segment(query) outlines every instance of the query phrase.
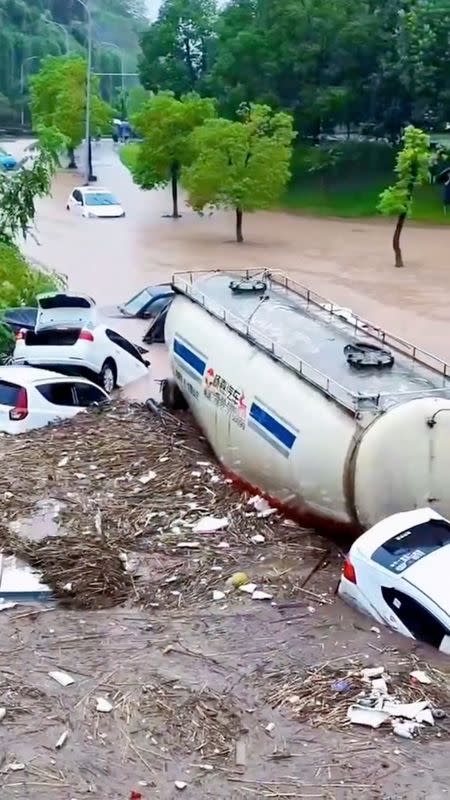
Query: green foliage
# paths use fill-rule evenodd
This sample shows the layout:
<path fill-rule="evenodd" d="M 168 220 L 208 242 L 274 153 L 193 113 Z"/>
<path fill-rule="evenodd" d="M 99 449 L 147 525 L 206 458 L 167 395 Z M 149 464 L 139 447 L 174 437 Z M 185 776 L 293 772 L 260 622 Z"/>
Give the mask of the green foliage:
<path fill-rule="evenodd" d="M 25 90 L 25 101 L 27 97 L 28 76 L 37 71 L 40 61 L 49 55 L 58 56 L 65 55 L 67 44 L 71 53 L 82 54 L 86 52 L 86 15 L 82 6 L 75 0 L 0 0 L 0 93 L 7 97 L 10 107 L 8 116 L 3 124 L 14 125 L 21 103 L 21 70 L 23 62 L 31 56 L 37 58 L 24 64 Z M 117 44 L 123 50 L 127 72 L 136 72 L 139 37 L 147 21 L 144 0 L 89 0 L 95 28 L 98 37 Z M 120 71 L 120 59 L 117 52 L 94 48 L 94 70 L 102 72 Z M 108 79 L 103 81 L 102 86 L 105 96 L 109 97 L 110 83 Z M 66 27 L 68 40 L 63 30 L 55 22 Z M 117 90 L 121 79 L 116 78 L 114 83 Z"/>
<path fill-rule="evenodd" d="M 57 130 L 39 128 L 40 143 L 34 154 L 30 153 L 21 168 L 12 174 L 0 173 L 0 242 L 11 246 L 19 235 L 26 236 L 30 225 L 33 221 L 35 216 L 35 199 L 44 196 L 50 191 L 52 177 L 58 164 L 58 153 L 65 144 L 65 140 Z"/>
<path fill-rule="evenodd" d="M 396 143 L 404 126 L 409 123 L 420 127 L 437 129 L 447 123 L 450 97 L 450 72 L 448 68 L 450 17 L 447 0 L 303 0 L 233 0 L 219 4 L 221 11 L 217 14 L 212 0 L 165 0 L 158 19 L 143 36 L 140 68 L 142 81 L 147 88 L 171 89 L 178 94 L 195 87 L 198 92 L 218 98 L 220 112 L 232 116 L 242 102 L 263 103 L 292 112 L 298 131 L 317 140 L 320 134 L 331 132 L 338 126 L 365 132 L 375 137 L 386 137 Z"/>
<path fill-rule="evenodd" d="M 253 105 L 240 114 L 241 119 L 235 122 L 222 118 L 210 120 L 193 132 L 192 139 L 195 157 L 190 165 L 184 168 L 182 176 L 183 184 L 188 191 L 189 201 L 193 208 L 200 211 L 206 206 L 231 208 L 241 212 L 271 207 L 279 197 L 289 178 L 292 143 L 295 136 L 292 117 L 284 112 L 273 113 L 269 106 Z"/>
<path fill-rule="evenodd" d="M 36 305 L 36 294 L 51 291 L 64 286 L 64 280 L 55 273 L 45 272 L 35 267 L 29 265 L 16 246 L 0 242 L 0 309 L 19 306 Z"/>
<path fill-rule="evenodd" d="M 151 96 L 150 92 L 145 89 L 141 86 L 135 86 L 130 89 L 126 98 L 126 105 L 127 115 L 130 119 L 143 110 L 143 108 Z"/>
<path fill-rule="evenodd" d="M 36 131 L 38 126 L 53 127 L 60 131 L 66 138 L 71 149 L 77 147 L 84 138 L 86 110 L 86 61 L 80 57 L 49 57 L 44 61 L 40 70 L 31 80 L 31 103 L 33 126 Z M 113 117 L 113 110 L 101 99 L 98 78 L 92 75 L 91 104 L 91 131 L 102 131 L 107 127 Z"/>
<path fill-rule="evenodd" d="M 165 186 L 173 175 L 174 169 L 178 173 L 181 167 L 190 163 L 192 156 L 191 133 L 198 126 L 215 115 L 214 101 L 192 93 L 184 96 L 178 101 L 171 92 L 157 94 L 148 101 L 142 110 L 132 120 L 133 127 L 142 135 L 143 141 L 139 148 L 133 175 L 140 188 L 149 189 Z"/>
<path fill-rule="evenodd" d="M 148 90 L 172 90 L 178 96 L 197 89 L 207 73 L 214 26 L 217 12 L 215 0 L 164 0 L 155 23 L 146 31 L 141 40 L 142 53 L 139 63 L 139 67 L 142 83 Z"/>
<path fill-rule="evenodd" d="M 410 215 L 412 206 L 414 191 L 415 187 L 430 182 L 430 169 L 432 157 L 430 150 L 430 137 L 421 130 L 409 125 L 405 130 L 402 139 L 402 146 L 398 154 L 395 169 L 397 178 L 396 182 L 381 193 L 379 201 L 378 209 L 382 214 L 391 216 L 396 215 Z"/>

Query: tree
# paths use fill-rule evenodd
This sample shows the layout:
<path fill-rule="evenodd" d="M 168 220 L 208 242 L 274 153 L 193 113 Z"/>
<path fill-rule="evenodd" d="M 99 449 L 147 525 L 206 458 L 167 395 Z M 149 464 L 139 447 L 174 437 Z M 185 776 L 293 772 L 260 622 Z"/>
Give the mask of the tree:
<path fill-rule="evenodd" d="M 48 273 L 30 266 L 20 252 L 16 243 L 19 236 L 26 236 L 35 216 L 35 199 L 49 193 L 52 178 L 58 163 L 58 152 L 64 145 L 64 141 L 58 132 L 51 130 L 39 130 L 41 141 L 34 154 L 28 153 L 19 170 L 10 176 L 0 174 L 0 310 L 6 307 L 35 304 L 37 294 L 64 286 L 64 281 L 54 273 Z M 12 347 L 12 341 L 7 328 L 0 324 L 0 355 L 6 355 Z"/>
<path fill-rule="evenodd" d="M 294 137 L 292 116 L 283 112 L 273 113 L 269 106 L 254 105 L 241 109 L 241 121 L 232 121 L 222 118 L 210 120 L 193 132 L 192 141 L 195 157 L 190 165 L 183 169 L 182 181 L 188 192 L 189 201 L 193 208 L 200 211 L 207 206 L 235 209 L 236 217 L 236 238 L 239 243 L 243 241 L 242 225 L 243 213 L 271 207 L 280 195 L 290 176 L 290 162 Z"/>
<path fill-rule="evenodd" d="M 426 183 L 430 180 L 430 168 L 432 161 L 429 136 L 419 129 L 409 125 L 405 130 L 402 139 L 402 147 L 398 154 L 395 169 L 397 177 L 396 183 L 384 190 L 380 195 L 378 208 L 381 213 L 390 216 L 397 215 L 397 221 L 393 239 L 393 247 L 395 254 L 395 267 L 404 267 L 400 241 L 401 235 L 406 218 L 410 215 L 412 207 L 415 188 Z"/>
<path fill-rule="evenodd" d="M 143 142 L 140 144 L 135 162 L 131 167 L 134 179 L 141 188 L 150 189 L 163 187 L 171 183 L 173 206 L 172 218 L 178 218 L 178 184 L 181 168 L 190 163 L 192 152 L 190 135 L 195 128 L 215 115 L 214 101 L 191 92 L 177 100 L 171 92 L 157 94 L 148 101 L 141 112 L 132 119 L 133 126 L 143 137 Z"/>
<path fill-rule="evenodd" d="M 44 62 L 40 70 L 31 80 L 31 103 L 33 126 L 35 130 L 40 126 L 53 127 L 60 131 L 68 142 L 69 155 L 71 160 L 70 166 L 75 168 L 74 151 L 84 138 L 86 109 L 86 61 L 80 57 L 48 57 Z M 91 100 L 91 117 L 90 122 L 92 131 L 101 131 L 110 123 L 113 113 L 109 105 L 103 101 L 100 95 L 98 78 L 92 75 Z"/>
<path fill-rule="evenodd" d="M 152 90 L 171 90 L 178 97 L 187 92 L 197 90 L 209 67 L 209 55 L 216 16 L 216 0 L 164 0 L 157 19 L 143 35 L 141 41 L 142 53 L 139 62 L 141 81 L 145 88 Z"/>

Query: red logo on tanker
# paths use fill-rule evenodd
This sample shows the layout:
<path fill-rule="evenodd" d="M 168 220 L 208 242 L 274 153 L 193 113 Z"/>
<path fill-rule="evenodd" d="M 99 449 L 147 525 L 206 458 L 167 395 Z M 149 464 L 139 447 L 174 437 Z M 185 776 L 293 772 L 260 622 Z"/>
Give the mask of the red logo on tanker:
<path fill-rule="evenodd" d="M 247 406 L 244 393 L 233 386 L 211 367 L 206 370 L 205 376 L 204 391 L 206 397 L 217 405 L 225 408 L 233 420 L 241 425 L 245 419 Z"/>

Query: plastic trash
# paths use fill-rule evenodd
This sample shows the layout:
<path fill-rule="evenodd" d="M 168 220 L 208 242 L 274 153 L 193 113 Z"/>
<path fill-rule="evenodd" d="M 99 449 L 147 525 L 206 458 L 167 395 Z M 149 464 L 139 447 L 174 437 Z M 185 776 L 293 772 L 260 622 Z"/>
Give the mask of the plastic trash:
<path fill-rule="evenodd" d="M 272 600 L 273 596 L 272 594 L 257 589 L 253 592 L 252 596 L 252 600 Z M 240 588 L 244 588 L 246 587 L 242 587 Z"/>
<path fill-rule="evenodd" d="M 1 709 L 0 707 L 0 722 L 2 722 L 6 715 L 6 709 L 2 707 Z"/>
<path fill-rule="evenodd" d="M 257 589 L 257 585 L 253 583 L 247 583 L 239 586 L 239 590 L 242 592 L 253 595 L 254 593 Z"/>
<path fill-rule="evenodd" d="M 415 670 L 411 672 L 410 673 L 410 677 L 411 677 L 418 682 L 425 685 L 428 685 L 432 683 L 432 679 L 428 676 L 426 672 L 419 670 Z"/>
<path fill-rule="evenodd" d="M 228 526 L 229 522 L 228 518 L 219 518 L 208 516 L 199 520 L 193 527 L 193 533 L 213 533 L 222 530 Z"/>
<path fill-rule="evenodd" d="M 374 708 L 367 708 L 357 705 L 353 705 L 348 708 L 347 717 L 352 724 L 364 725 L 373 728 L 378 728 L 389 719 L 390 715 L 383 710 Z"/>
<path fill-rule="evenodd" d="M 175 788 L 180 791 L 184 790 L 187 786 L 187 784 L 186 782 L 177 780 L 176 782 L 175 780 Z"/>
<path fill-rule="evenodd" d="M 224 592 L 218 590 L 214 590 L 213 593 L 213 600 L 215 601 L 219 601 L 225 599 L 226 596 Z"/>
<path fill-rule="evenodd" d="M 331 684 L 331 689 L 334 691 L 341 693 L 348 691 L 351 687 L 351 683 L 348 681 L 344 679 L 340 680 L 337 680 Z"/>
<path fill-rule="evenodd" d="M 74 679 L 67 673 L 60 671 L 52 671 L 47 674 L 63 687 L 66 687 L 75 683 Z"/>
<path fill-rule="evenodd" d="M 364 680 L 370 680 L 374 678 L 377 678 L 382 676 L 384 672 L 384 667 L 382 666 L 377 667 L 365 668 L 361 670 L 361 674 Z"/>
<path fill-rule="evenodd" d="M 96 706 L 96 710 L 101 713 L 108 713 L 112 711 L 113 710 L 113 706 L 109 701 L 104 698 L 100 697 L 96 698 L 97 701 Z"/>
<path fill-rule="evenodd" d="M 413 722 L 396 722 L 393 726 L 393 733 L 398 736 L 402 738 L 409 739 L 413 739 L 418 737 L 420 733 L 421 726 L 417 723 Z"/>

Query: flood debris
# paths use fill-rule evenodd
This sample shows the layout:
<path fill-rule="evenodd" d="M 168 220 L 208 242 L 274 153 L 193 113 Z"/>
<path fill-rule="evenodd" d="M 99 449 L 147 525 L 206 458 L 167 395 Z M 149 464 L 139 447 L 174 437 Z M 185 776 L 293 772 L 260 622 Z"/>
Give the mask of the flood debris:
<path fill-rule="evenodd" d="M 4 719 L 6 715 L 6 709 L 2 707 L 0 707 L 0 721 L 1 723 Z"/>
<path fill-rule="evenodd" d="M 273 708 L 286 708 L 298 719 L 323 727 L 344 727 L 350 724 L 365 726 L 392 732 L 400 724 L 399 730 L 409 731 L 413 734 L 407 738 L 432 734 L 441 709 L 450 710 L 450 685 L 447 675 L 427 666 L 426 673 L 431 682 L 420 685 L 410 683 L 410 666 L 397 671 L 391 667 L 388 672 L 384 666 L 364 667 L 360 661 L 352 661 L 337 668 L 328 663 L 294 676 L 292 670 L 264 676 L 271 688 L 267 698 Z M 447 738 L 450 733 L 445 730 Z"/>
<path fill-rule="evenodd" d="M 215 591 L 226 591 L 218 582 L 220 568 L 229 575 L 230 553 L 234 564 L 244 566 L 232 579 L 233 586 L 251 582 L 242 573 L 255 562 L 255 551 L 264 543 L 266 552 L 274 543 L 291 542 L 310 533 L 286 524 L 278 514 L 260 517 L 266 510 L 265 501 L 256 508 L 247 503 L 248 495 L 237 491 L 211 459 L 207 443 L 188 414 L 170 414 L 160 409 L 157 415 L 146 406 L 119 401 L 104 409 L 89 412 L 61 425 L 5 440 L 3 458 L 16 466 L 14 470 L 4 470 L 0 476 L 0 493 L 5 498 L 0 511 L 0 546 L 5 554 L 13 554 L 38 573 L 58 601 L 69 608 L 108 608 L 131 599 L 142 606 L 176 608 L 203 602 Z M 58 532 L 34 539 L 23 535 L 10 523 L 26 517 L 32 529 L 32 520 L 42 512 L 41 498 L 46 496 L 46 508 L 58 513 Z M 296 584 L 280 571 L 254 588 L 272 594 L 272 583 L 283 584 L 284 594 L 294 592 Z M 49 486 L 54 488 L 54 496 L 49 497 Z M 176 575 L 172 586 L 165 582 Z M 239 602 L 239 595 L 233 595 L 233 602 Z"/>
<path fill-rule="evenodd" d="M 8 556 L 0 553 L 0 602 L 10 608 L 12 603 L 29 603 L 47 601 L 52 599 L 52 592 L 49 586 L 45 585 L 42 581 L 42 576 L 37 571 L 32 569 L 29 565 L 12 555 Z"/>
<path fill-rule="evenodd" d="M 67 740 L 69 735 L 69 731 L 67 730 L 61 734 L 55 745 L 55 749 L 59 750 L 62 749 Z"/>

